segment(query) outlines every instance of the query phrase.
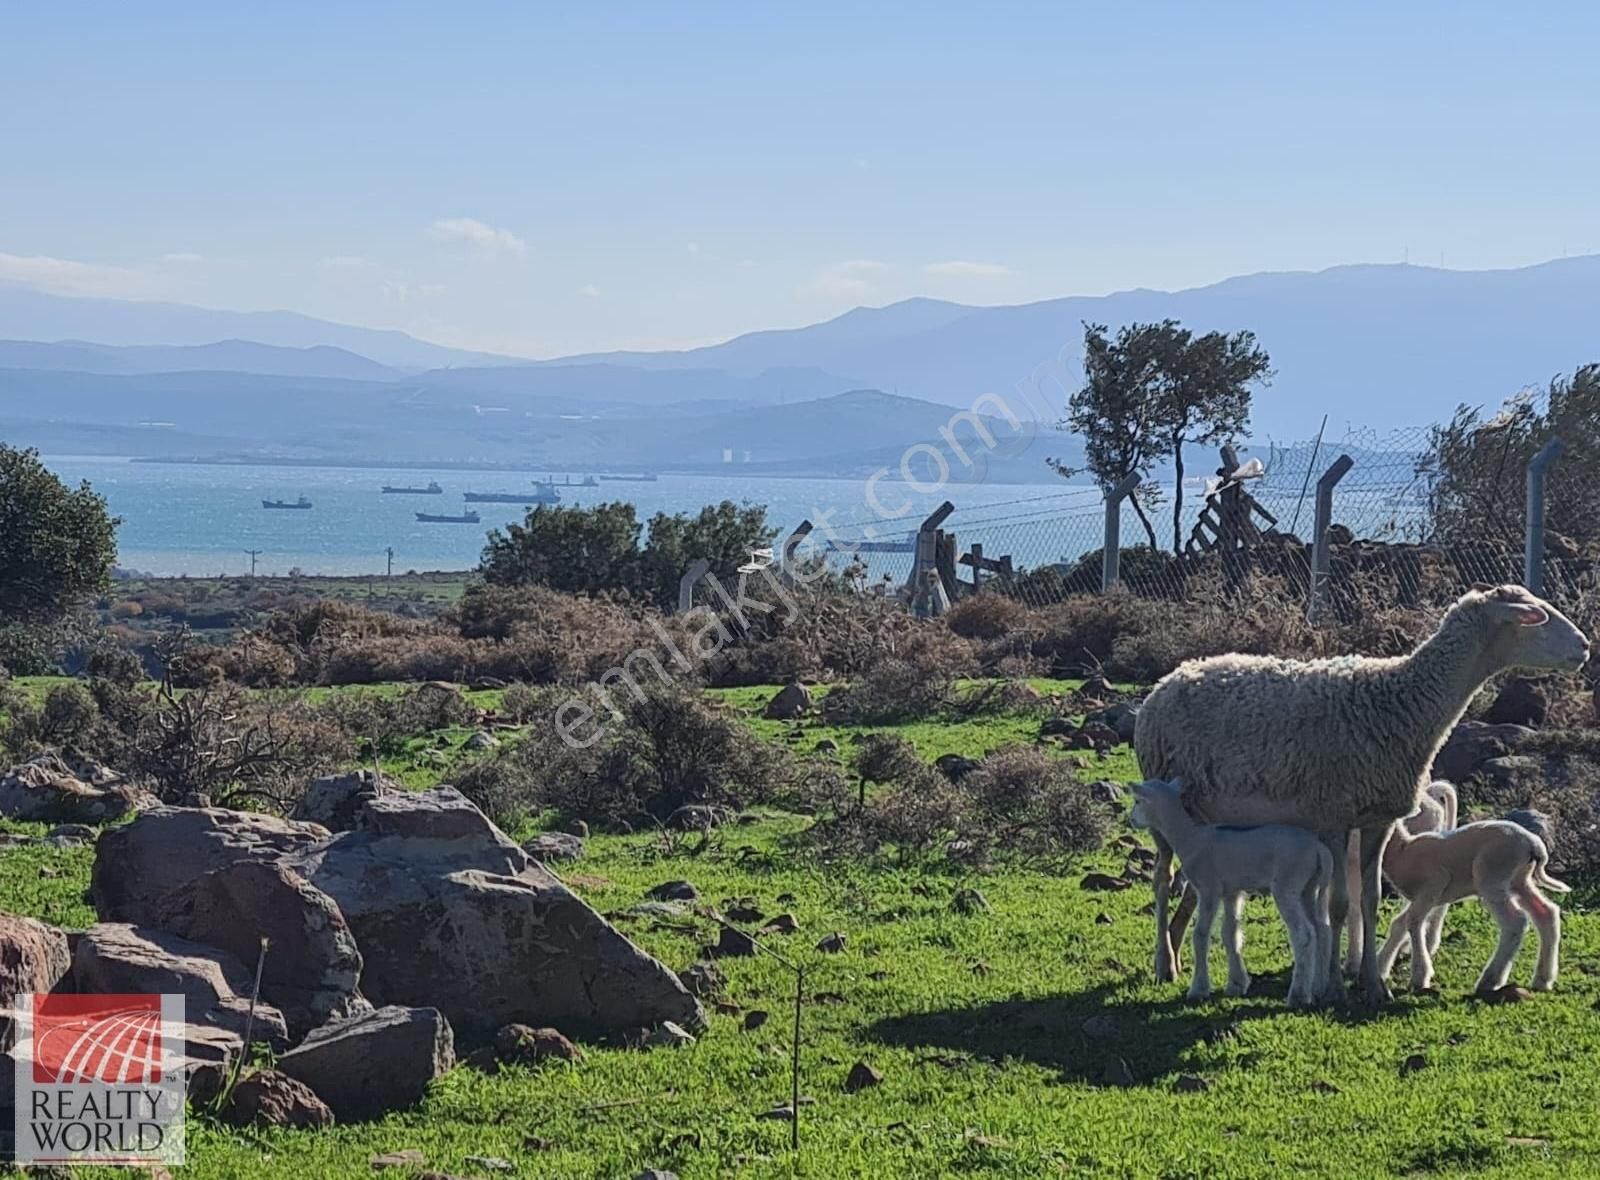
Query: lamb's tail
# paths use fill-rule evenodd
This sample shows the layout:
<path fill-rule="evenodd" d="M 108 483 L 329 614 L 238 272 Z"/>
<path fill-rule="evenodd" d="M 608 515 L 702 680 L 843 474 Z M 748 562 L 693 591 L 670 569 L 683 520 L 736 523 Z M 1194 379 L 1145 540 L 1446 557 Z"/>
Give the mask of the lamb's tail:
<path fill-rule="evenodd" d="M 1539 887 L 1558 893 L 1571 893 L 1571 886 L 1549 875 L 1546 870 L 1549 854 L 1543 842 L 1535 838 L 1536 848 L 1533 857 L 1534 866 L 1531 875 L 1532 881 Z"/>

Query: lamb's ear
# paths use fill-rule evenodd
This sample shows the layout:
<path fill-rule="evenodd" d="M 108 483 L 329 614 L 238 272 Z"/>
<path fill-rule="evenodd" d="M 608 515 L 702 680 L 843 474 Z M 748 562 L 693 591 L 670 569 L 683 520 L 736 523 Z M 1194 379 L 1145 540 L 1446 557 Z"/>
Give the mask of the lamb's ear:
<path fill-rule="evenodd" d="M 1549 615 L 1543 608 L 1532 603 L 1513 601 L 1497 601 L 1491 605 L 1497 615 L 1522 626 L 1538 626 L 1549 622 Z"/>
<path fill-rule="evenodd" d="M 1470 587 L 1471 591 L 1482 592 L 1488 592 L 1496 588 L 1490 584 L 1483 582 L 1473 582 Z"/>

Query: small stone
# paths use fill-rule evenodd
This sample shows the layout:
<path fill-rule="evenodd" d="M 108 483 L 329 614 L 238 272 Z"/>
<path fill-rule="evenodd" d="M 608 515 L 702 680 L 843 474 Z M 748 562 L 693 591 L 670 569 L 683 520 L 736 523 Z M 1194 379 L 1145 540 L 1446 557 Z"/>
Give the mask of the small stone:
<path fill-rule="evenodd" d="M 680 1047 L 694 1044 L 696 1038 L 673 1021 L 665 1021 L 649 1035 L 645 1042 L 646 1047 Z"/>
<path fill-rule="evenodd" d="M 721 930 L 718 942 L 712 949 L 712 953 L 721 957 L 744 957 L 753 956 L 756 952 L 756 946 L 751 936 L 733 927 L 725 926 Z"/>
<path fill-rule="evenodd" d="M 764 916 L 763 912 L 756 906 L 746 901 L 738 901 L 724 909 L 724 915 L 730 922 L 745 923 L 751 923 L 760 922 Z"/>
<path fill-rule="evenodd" d="M 745 1013 L 744 1022 L 744 1031 L 754 1031 L 765 1025 L 770 1018 L 770 1013 L 764 1010 L 754 1009 Z"/>
<path fill-rule="evenodd" d="M 810 691 L 806 686 L 797 682 L 789 682 L 766 705 L 763 715 L 768 719 L 779 720 L 791 720 L 801 717 L 810 709 L 812 702 Z"/>
<path fill-rule="evenodd" d="M 827 1005 L 841 1005 L 847 1002 L 846 997 L 841 993 L 833 991 L 822 991 L 815 993 L 812 997 L 812 1003 Z"/>
<path fill-rule="evenodd" d="M 825 738 L 821 740 L 816 744 L 815 749 L 818 753 L 831 754 L 837 753 L 839 749 L 838 745 L 834 740 Z"/>
<path fill-rule="evenodd" d="M 652 900 L 663 901 L 679 901 L 692 902 L 699 898 L 699 892 L 691 882 L 680 880 L 674 880 L 665 882 L 651 889 L 646 896 Z"/>
<path fill-rule="evenodd" d="M 799 923 L 793 914 L 785 913 L 774 918 L 761 928 L 761 933 L 786 935 L 795 933 L 799 928 Z"/>
<path fill-rule="evenodd" d="M 582 839 L 587 839 L 590 835 L 590 831 L 589 826 L 586 821 L 579 819 L 574 819 L 566 826 L 569 833 Z"/>
<path fill-rule="evenodd" d="M 775 899 L 776 904 L 781 906 L 794 905 L 797 899 L 795 895 L 791 893 L 786 892 L 778 895 Z"/>
<path fill-rule="evenodd" d="M 1098 872 L 1092 872 L 1085 875 L 1080 882 L 1080 888 L 1089 891 L 1118 891 L 1128 889 L 1134 883 L 1124 878 L 1111 876 L 1107 874 Z"/>
<path fill-rule="evenodd" d="M 978 889 L 967 887 L 957 891 L 952 900 L 951 907 L 957 914 L 968 915 L 990 912 L 992 907 L 984 895 Z"/>
<path fill-rule="evenodd" d="M 1508 984 L 1494 991 L 1474 993 L 1476 997 L 1486 1003 L 1498 1005 L 1502 1004 L 1519 1003 L 1532 999 L 1532 993 L 1514 984 Z"/>
<path fill-rule="evenodd" d="M 707 961 L 697 962 L 678 974 L 679 979 L 691 994 L 704 999 L 709 999 L 721 994 L 727 984 L 726 977 L 714 963 Z"/>
<path fill-rule="evenodd" d="M 416 1149 L 404 1149 L 398 1151 L 376 1154 L 369 1158 L 369 1165 L 375 1170 L 402 1168 L 417 1168 L 426 1165 L 424 1153 Z"/>
<path fill-rule="evenodd" d="M 1107 1085 L 1123 1087 L 1130 1087 L 1136 1085 L 1136 1080 L 1127 1062 L 1122 1057 L 1113 1057 L 1108 1061 L 1104 1073 L 1104 1080 Z"/>
<path fill-rule="evenodd" d="M 583 855 L 584 847 L 582 839 L 569 833 L 559 832 L 546 832 L 534 837 L 522 845 L 523 849 L 532 859 L 543 864 L 548 864 L 577 859 Z"/>
<path fill-rule="evenodd" d="M 1311 1083 L 1310 1088 L 1313 1092 L 1324 1094 L 1337 1094 L 1341 1092 L 1340 1088 L 1332 1083 L 1322 1079 L 1316 1079 Z"/>
<path fill-rule="evenodd" d="M 1104 1013 L 1100 1013 L 1090 1017 L 1083 1022 L 1081 1028 L 1085 1035 L 1093 1039 L 1108 1039 L 1116 1037 L 1121 1031 L 1120 1026 L 1114 1017 Z"/>
<path fill-rule="evenodd" d="M 834 954 L 843 952 L 846 948 L 846 940 L 843 934 L 835 932 L 826 936 L 816 944 L 816 949 L 824 953 Z"/>
<path fill-rule="evenodd" d="M 1099 913 L 1094 920 L 1094 924 L 1103 926 L 1107 926 L 1113 924 L 1113 919 L 1108 915 L 1104 913 Z"/>
<path fill-rule="evenodd" d="M 867 974 L 868 981 L 880 982 L 890 978 L 890 972 L 882 970 L 876 970 Z"/>
<path fill-rule="evenodd" d="M 883 1080 L 883 1074 L 865 1061 L 858 1061 L 852 1067 L 844 1082 L 843 1086 L 845 1093 L 854 1093 L 880 1085 Z"/>
<path fill-rule="evenodd" d="M 552 1150 L 554 1146 L 554 1142 L 537 1135 L 530 1135 L 525 1137 L 522 1143 L 523 1150 L 530 1152 L 542 1152 Z"/>
<path fill-rule="evenodd" d="M 758 1120 L 792 1122 L 795 1117 L 795 1110 L 790 1105 L 781 1105 L 762 1112 L 756 1116 Z"/>
<path fill-rule="evenodd" d="M 1425 1055 L 1421 1053 L 1410 1054 L 1401 1064 L 1399 1073 L 1403 1076 L 1414 1073 L 1426 1068 L 1429 1064 Z"/>
<path fill-rule="evenodd" d="M 323 1128 L 333 1125 L 333 1112 L 308 1086 L 276 1070 L 255 1070 L 236 1084 L 230 1094 L 222 1118 L 233 1125 L 302 1128 Z"/>
<path fill-rule="evenodd" d="M 488 1172 L 510 1173 L 516 1170 L 515 1165 L 510 1161 L 500 1157 L 470 1155 L 463 1158 L 463 1164 L 470 1168 L 478 1168 Z"/>
<path fill-rule="evenodd" d="M 486 731 L 479 731 L 471 735 L 463 744 L 463 749 L 475 752 L 485 751 L 497 748 L 500 744 L 499 740 L 492 734 Z"/>
<path fill-rule="evenodd" d="M 546 1027 L 534 1028 L 524 1024 L 514 1023 L 499 1028 L 494 1039 L 494 1052 L 496 1060 L 503 1064 L 533 1065 L 546 1060 L 582 1061 L 584 1052 L 556 1029 Z"/>
<path fill-rule="evenodd" d="M 495 1050 L 492 1046 L 483 1046 L 466 1055 L 461 1062 L 465 1066 L 486 1074 L 493 1075 L 498 1073 L 499 1063 Z"/>
<path fill-rule="evenodd" d="M 1211 1085 L 1203 1078 L 1197 1075 L 1189 1074 L 1182 1074 L 1174 1082 L 1172 1088 L 1174 1092 L 1185 1093 L 1200 1093 L 1208 1091 Z"/>

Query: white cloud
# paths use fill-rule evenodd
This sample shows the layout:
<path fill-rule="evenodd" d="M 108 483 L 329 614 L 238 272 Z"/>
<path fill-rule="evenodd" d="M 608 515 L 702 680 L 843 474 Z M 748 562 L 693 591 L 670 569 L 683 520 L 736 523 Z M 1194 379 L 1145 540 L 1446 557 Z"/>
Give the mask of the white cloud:
<path fill-rule="evenodd" d="M 201 254 L 190 252 L 173 252 L 162 255 L 162 262 L 177 264 L 197 264 L 205 261 L 205 257 Z"/>
<path fill-rule="evenodd" d="M 94 264 L 43 256 L 22 256 L 0 252 L 0 282 L 13 282 L 52 294 L 122 298 L 135 298 L 159 293 L 165 284 L 157 275 L 129 268 Z"/>
<path fill-rule="evenodd" d="M 468 247 L 485 254 L 524 254 L 527 244 L 508 230 L 494 227 L 472 218 L 446 218 L 434 221 L 427 232 L 434 240 L 442 243 Z"/>
<path fill-rule="evenodd" d="M 581 288 L 581 294 L 587 297 L 594 298 L 600 297 L 601 291 L 597 285 L 590 283 Z"/>
<path fill-rule="evenodd" d="M 873 260 L 855 259 L 823 266 L 801 289 L 802 293 L 838 299 L 862 298 L 874 291 L 874 282 L 892 269 L 887 263 Z"/>
<path fill-rule="evenodd" d="M 1009 267 L 999 264 L 959 260 L 953 260 L 944 262 L 925 264 L 921 269 L 924 274 L 937 277 L 972 279 L 997 279 L 1014 277 L 1017 273 Z"/>

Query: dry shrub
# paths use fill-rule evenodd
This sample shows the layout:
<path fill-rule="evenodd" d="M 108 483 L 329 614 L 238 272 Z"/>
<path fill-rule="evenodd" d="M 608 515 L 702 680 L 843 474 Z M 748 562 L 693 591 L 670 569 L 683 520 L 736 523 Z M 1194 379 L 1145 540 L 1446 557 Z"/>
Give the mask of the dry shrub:
<path fill-rule="evenodd" d="M 1037 624 L 1034 613 L 1024 603 L 997 593 L 974 595 L 961 599 L 943 616 L 946 625 L 957 635 L 971 640 L 988 641 L 1008 636 L 1020 631 L 1036 629 Z"/>
<path fill-rule="evenodd" d="M 956 681 L 977 672 L 977 656 L 971 643 L 939 627 L 926 627 L 910 634 L 900 649 L 882 658 L 849 683 L 834 689 L 822 701 L 823 716 L 829 723 L 862 725 L 887 724 L 927 717 L 950 707 L 956 700 Z"/>
<path fill-rule="evenodd" d="M 508 685 L 502 695 L 500 713 L 519 724 L 526 724 L 538 716 L 552 712 L 564 698 L 555 696 L 549 688 L 537 687 L 519 682 Z"/>

